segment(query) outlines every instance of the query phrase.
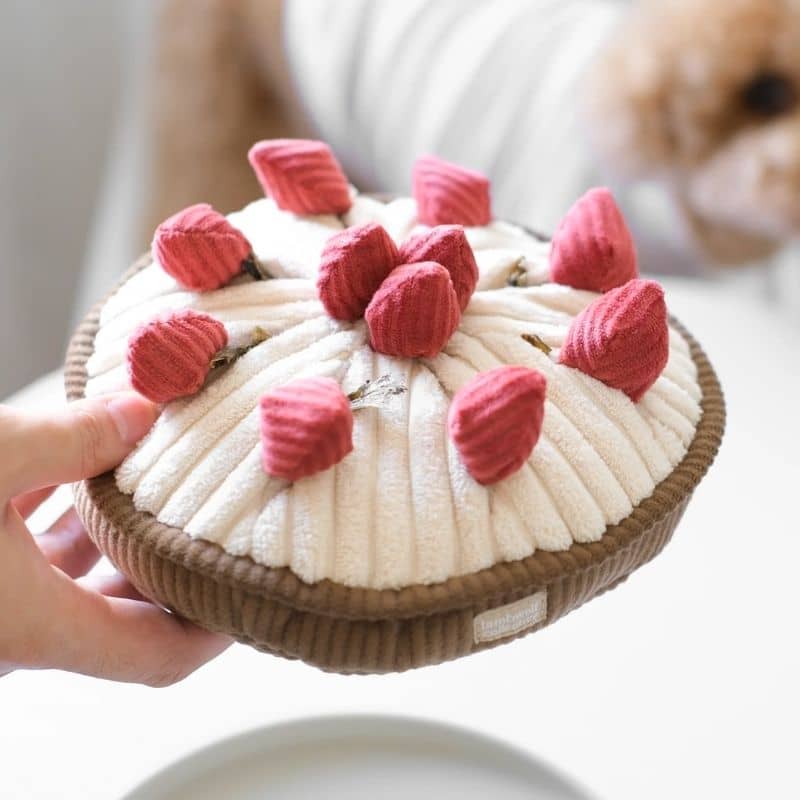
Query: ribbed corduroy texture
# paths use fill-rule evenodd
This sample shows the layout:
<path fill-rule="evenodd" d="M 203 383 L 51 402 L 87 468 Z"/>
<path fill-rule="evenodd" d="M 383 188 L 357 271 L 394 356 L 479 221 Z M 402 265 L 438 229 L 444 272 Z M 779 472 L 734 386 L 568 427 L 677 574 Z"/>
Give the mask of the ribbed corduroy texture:
<path fill-rule="evenodd" d="M 460 310 L 464 311 L 477 284 L 479 275 L 477 263 L 472 249 L 461 225 L 440 225 L 409 237 L 401 246 L 399 256 L 402 263 L 410 263 L 432 261 L 440 264 L 448 270 L 459 302 Z"/>
<path fill-rule="evenodd" d="M 448 432 L 455 445 L 464 464 L 472 477 L 481 484 L 492 484 L 518 471 L 528 458 L 540 436 L 544 413 L 546 379 L 539 371 L 522 366 L 505 365 L 476 375 L 453 396 L 448 415 Z"/>
<path fill-rule="evenodd" d="M 264 395 L 260 402 L 260 426 L 263 468 L 268 474 L 291 481 L 296 481 L 332 467 L 352 451 L 353 416 L 349 401 L 342 391 L 338 382 L 330 378 L 317 376 L 292 381 L 277 387 Z"/>
<path fill-rule="evenodd" d="M 460 323 L 461 315 L 458 300 L 449 274 L 443 266 L 434 262 L 423 262 L 399 266 L 385 279 L 373 297 L 365 313 L 372 347 L 377 351 L 388 355 L 406 358 L 423 357 L 436 357 Z"/>
<path fill-rule="evenodd" d="M 661 374 L 669 359 L 669 339 L 668 318 L 663 289 L 656 281 L 634 279 L 622 286 L 611 290 L 595 300 L 576 316 L 571 325 L 559 354 L 559 361 L 626 393 L 634 402 L 638 402 Z"/>
<path fill-rule="evenodd" d="M 398 250 L 391 237 L 382 226 L 373 221 L 362 225 L 345 228 L 328 239 L 322 251 L 317 282 L 319 297 L 329 315 L 336 319 L 352 321 L 362 317 L 371 299 L 383 281 L 400 262 Z"/>
<path fill-rule="evenodd" d="M 242 263 L 250 255 L 252 248 L 245 236 L 207 203 L 201 203 L 189 207 L 173 215 L 159 225 L 155 233 L 152 245 L 152 254 L 166 272 L 185 288 L 201 291 L 209 291 L 221 287 L 242 271 Z"/>
<path fill-rule="evenodd" d="M 274 139 L 259 142 L 252 146 L 248 154 L 248 158 L 265 193 L 273 199 L 279 208 L 298 214 L 343 214 L 352 206 L 347 179 L 329 146 L 322 141 L 294 139 Z"/>
<path fill-rule="evenodd" d="M 132 387 L 155 403 L 164 403 L 193 394 L 201 388 L 209 372 L 212 357 L 228 343 L 227 332 L 222 322 L 206 314 L 189 309 L 183 309 L 162 316 L 143 324 L 130 336 L 127 352 L 127 365 Z"/>
<path fill-rule="evenodd" d="M 434 156 L 423 156 L 415 162 L 412 175 L 413 192 L 417 205 L 419 221 L 427 225 L 455 224 L 467 226 L 479 226 L 488 224 L 491 220 L 490 185 L 488 179 L 482 174 Z"/>
<path fill-rule="evenodd" d="M 518 638 L 513 636 L 490 643 L 474 644 L 473 619 L 477 614 L 546 589 L 548 617 L 526 633 L 549 624 L 625 579 L 631 572 L 654 557 L 669 540 L 693 492 L 717 454 L 724 427 L 724 403 L 717 377 L 700 347 L 682 327 L 674 323 L 688 339 L 703 394 L 703 415 L 686 456 L 671 474 L 619 524 L 609 527 L 599 542 L 574 545 L 564 552 L 537 551 L 530 557 L 429 586 L 416 585 L 400 590 L 376 590 L 345 587 L 325 580 L 312 585 L 301 582 L 288 568 L 267 568 L 246 557 L 232 556 L 213 543 L 193 539 L 182 531 L 159 523 L 149 514 L 135 510 L 131 498 L 118 491 L 112 472 L 75 485 L 76 506 L 94 542 L 141 592 L 208 629 L 225 632 L 261 650 L 290 658 L 298 658 L 324 669 L 346 673 L 392 672 L 442 662 Z M 69 399 L 82 398 L 87 379 L 86 365 L 98 327 L 99 306 L 82 322 L 68 350 L 65 379 Z M 147 265 L 146 258 L 133 269 Z"/>
<path fill-rule="evenodd" d="M 590 291 L 603 292 L 622 285 L 638 275 L 637 258 L 633 239 L 625 221 L 611 193 L 607 188 L 592 188 L 576 202 L 561 221 L 553 237 L 550 258 L 551 279 L 556 283 Z"/>

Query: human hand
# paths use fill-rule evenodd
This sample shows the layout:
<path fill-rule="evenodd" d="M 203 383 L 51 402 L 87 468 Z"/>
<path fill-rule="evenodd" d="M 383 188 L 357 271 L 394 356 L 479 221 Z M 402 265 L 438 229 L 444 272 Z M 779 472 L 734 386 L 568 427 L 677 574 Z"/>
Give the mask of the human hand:
<path fill-rule="evenodd" d="M 0 675 L 18 668 L 57 668 L 115 680 L 165 686 L 182 679 L 230 645 L 229 638 L 204 631 L 147 601 L 121 576 L 98 579 L 84 577 L 100 557 L 72 507 L 46 533 L 34 538 L 24 522 L 58 485 L 101 474 L 119 464 L 156 420 L 157 408 L 134 393 L 121 393 L 71 404 L 64 410 L 48 416 L 34 415 L 0 406 L 0 654 Z"/>

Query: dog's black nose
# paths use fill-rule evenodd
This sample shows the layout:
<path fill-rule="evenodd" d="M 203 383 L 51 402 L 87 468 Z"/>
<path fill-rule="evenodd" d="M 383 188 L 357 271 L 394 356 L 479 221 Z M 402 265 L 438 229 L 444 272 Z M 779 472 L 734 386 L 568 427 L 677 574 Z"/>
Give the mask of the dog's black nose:
<path fill-rule="evenodd" d="M 795 107 L 798 97 L 798 92 L 792 80 L 785 76 L 777 73 L 766 72 L 759 75 L 745 87 L 742 96 L 745 106 L 751 111 L 763 117 L 772 117 L 786 113 Z"/>

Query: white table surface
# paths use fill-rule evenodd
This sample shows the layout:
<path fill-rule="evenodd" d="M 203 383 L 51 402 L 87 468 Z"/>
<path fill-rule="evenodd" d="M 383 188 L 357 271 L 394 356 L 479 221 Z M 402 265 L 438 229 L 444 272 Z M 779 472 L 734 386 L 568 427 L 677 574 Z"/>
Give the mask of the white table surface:
<path fill-rule="evenodd" d="M 796 511 L 800 485 L 800 327 L 787 315 L 776 314 L 740 280 L 713 285 L 676 281 L 667 283 L 670 308 L 701 339 L 720 375 L 728 398 L 729 425 L 721 454 L 691 503 L 675 538 L 662 555 L 619 587 L 547 629 L 511 645 L 447 664 L 399 675 L 363 677 L 334 676 L 237 646 L 178 686 L 163 690 L 115 684 L 57 672 L 13 674 L 0 682 L 0 798 L 115 798 L 153 771 L 200 745 L 253 726 L 299 716 L 341 712 L 384 712 L 417 715 L 466 725 L 512 742 L 548 760 L 604 798 L 800 798 L 800 776 L 796 764 L 800 727 L 800 633 L 797 622 L 800 554 L 800 528 Z M 52 381 L 23 398 L 23 402 L 49 401 Z"/>

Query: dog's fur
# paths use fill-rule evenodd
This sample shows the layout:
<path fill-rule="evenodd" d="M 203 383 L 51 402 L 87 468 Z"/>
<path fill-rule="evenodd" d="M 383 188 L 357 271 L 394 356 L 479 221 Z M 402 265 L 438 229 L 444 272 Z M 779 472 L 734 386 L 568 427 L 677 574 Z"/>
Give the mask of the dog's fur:
<path fill-rule="evenodd" d="M 764 117 L 748 108 L 743 96 L 748 86 L 762 74 L 784 75 L 800 98 L 800 2 L 792 0 L 650 0 L 635 10 L 606 50 L 593 74 L 587 96 L 599 153 L 627 177 L 654 176 L 661 178 L 685 213 L 700 244 L 720 261 L 740 261 L 768 253 L 800 229 L 800 101 L 784 113 Z"/>
<path fill-rule="evenodd" d="M 591 70 L 586 96 L 592 139 L 605 168 L 632 179 L 657 177 L 673 197 L 704 254 L 720 262 L 746 261 L 767 255 L 800 230 L 800 0 L 640 0 Z M 306 124 L 294 98 L 280 35 L 281 0 L 168 0 L 160 29 L 155 121 L 156 193 L 147 223 L 149 227 L 181 206 L 206 199 L 225 211 L 240 206 L 259 191 L 242 153 L 258 138 L 307 134 Z M 767 116 L 750 109 L 744 99 L 748 85 L 764 74 L 783 76 L 799 100 L 781 113 Z"/>

